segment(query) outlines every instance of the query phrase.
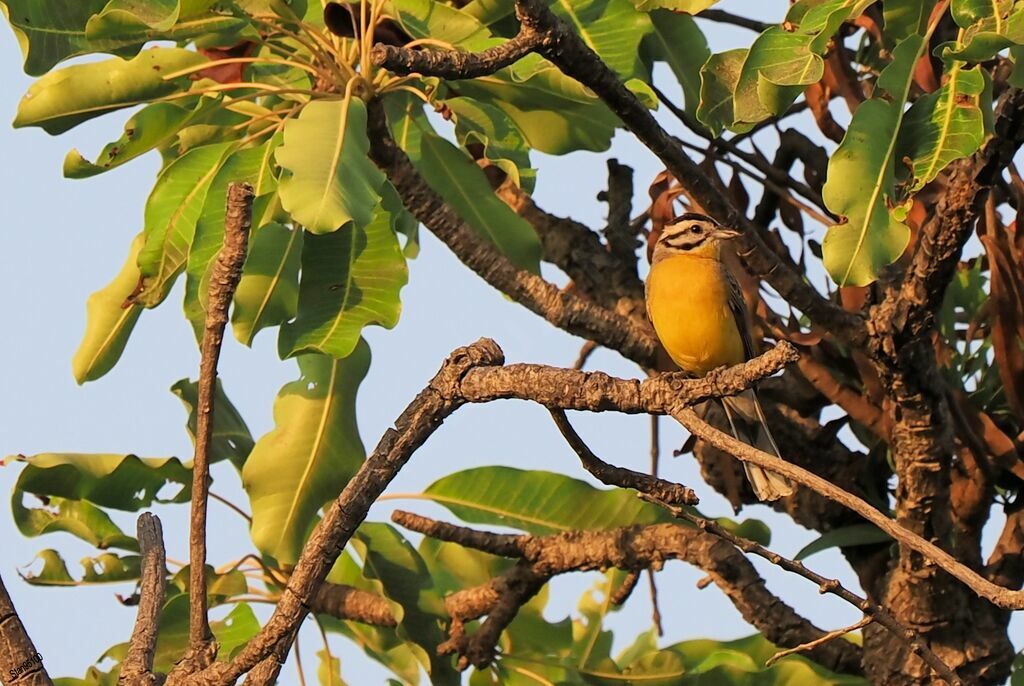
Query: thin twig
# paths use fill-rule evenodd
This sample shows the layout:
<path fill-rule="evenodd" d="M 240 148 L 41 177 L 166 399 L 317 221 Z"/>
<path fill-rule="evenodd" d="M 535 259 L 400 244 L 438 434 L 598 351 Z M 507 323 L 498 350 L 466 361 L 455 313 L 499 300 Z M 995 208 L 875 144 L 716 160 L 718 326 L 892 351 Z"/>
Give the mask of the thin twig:
<path fill-rule="evenodd" d="M 199 373 L 195 455 L 193 462 L 192 502 L 190 522 L 190 598 L 189 653 L 176 668 L 191 671 L 204 668 L 212 662 L 216 649 L 209 626 L 206 574 L 206 525 L 209 488 L 209 448 L 212 438 L 217 367 L 231 300 L 239 281 L 246 252 L 252 212 L 253 190 L 249 184 L 232 183 L 228 186 L 224 227 L 224 244 L 212 268 Z"/>
<path fill-rule="evenodd" d="M 166 558 L 161 523 L 158 517 L 145 511 L 137 519 L 137 533 L 141 556 L 141 572 L 138 611 L 127 654 L 123 660 L 118 680 L 119 686 L 150 686 L 158 682 L 153 672 L 153 662 L 159 628 L 159 620 L 166 591 Z"/>
<path fill-rule="evenodd" d="M 221 503 L 234 511 L 248 521 L 251 526 L 252 523 L 252 516 L 246 512 L 237 505 L 226 498 L 216 493 L 211 490 L 208 495 L 211 498 Z"/>
<path fill-rule="evenodd" d="M 866 616 L 851 626 L 832 631 L 819 638 L 797 646 L 777 652 L 765 661 L 765 668 L 769 667 L 779 660 L 787 656 L 813 649 L 828 642 L 862 628 L 876 620 L 870 616 Z"/>
<path fill-rule="evenodd" d="M 753 541 L 735 535 L 723 528 L 715 521 L 696 516 L 682 508 L 664 503 L 645 495 L 641 497 L 664 507 L 677 518 L 686 521 L 715 536 L 727 541 L 746 553 L 756 555 L 785 570 L 803 577 L 817 584 L 820 593 L 828 593 L 836 596 L 855 606 L 890 631 L 895 638 L 907 644 L 911 651 L 919 656 L 940 676 L 952 686 L 963 686 L 963 682 L 931 649 L 917 633 L 903 626 L 884 608 L 848 590 L 836 579 L 830 579 L 810 570 L 801 562 L 786 558 Z"/>

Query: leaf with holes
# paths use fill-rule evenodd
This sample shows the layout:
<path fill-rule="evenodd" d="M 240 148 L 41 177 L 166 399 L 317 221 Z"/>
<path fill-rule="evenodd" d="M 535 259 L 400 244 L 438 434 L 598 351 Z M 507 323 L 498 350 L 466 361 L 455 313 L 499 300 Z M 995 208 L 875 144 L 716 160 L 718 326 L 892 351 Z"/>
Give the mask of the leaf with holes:
<path fill-rule="evenodd" d="M 86 557 L 81 560 L 83 571 L 80 580 L 72 577 L 65 562 L 57 550 L 47 549 L 37 553 L 36 559 L 42 560 L 43 568 L 36 574 L 30 573 L 21 575 L 24 581 L 34 586 L 54 586 L 63 587 L 115 583 L 121 583 L 138 579 L 140 575 L 140 557 L 136 555 L 120 556 L 113 553 L 104 553 L 96 557 Z"/>
<path fill-rule="evenodd" d="M 348 357 L 337 359 L 324 355 L 304 355 L 297 357 L 302 376 L 281 389 L 274 405 L 275 428 L 258 440 L 242 471 L 243 485 L 251 501 L 253 520 L 250 534 L 262 553 L 270 555 L 282 564 L 294 564 L 321 508 L 339 493 L 364 460 L 365 454 L 358 432 L 355 413 L 356 392 L 369 367 L 370 353 L 368 345 L 361 341 Z"/>
<path fill-rule="evenodd" d="M 911 175 L 908 192 L 915 193 L 932 180 L 953 161 L 970 155 L 977 151 L 991 131 L 991 84 L 980 67 L 964 69 L 962 63 L 957 62 L 949 69 L 946 82 L 938 91 L 921 95 L 906 113 L 897 144 L 897 159 L 911 161 Z"/>
<path fill-rule="evenodd" d="M 15 487 L 11 502 L 13 518 L 20 532 L 29 538 L 57 532 L 68 533 L 100 549 L 117 548 L 138 553 L 138 543 L 134 538 L 124 533 L 103 510 L 87 501 L 50 496 L 45 498 L 43 507 L 26 507 L 24 503 L 25 491 Z"/>
<path fill-rule="evenodd" d="M 13 461 L 26 463 L 14 488 L 41 496 L 85 500 L 100 506 L 135 512 L 156 502 L 163 503 L 180 503 L 189 501 L 191 485 L 191 470 L 175 458 L 140 458 L 134 455 L 54 453 L 44 453 L 28 457 L 20 456 L 4 459 L 3 464 Z M 173 494 L 164 493 L 165 487 L 173 490 Z"/>

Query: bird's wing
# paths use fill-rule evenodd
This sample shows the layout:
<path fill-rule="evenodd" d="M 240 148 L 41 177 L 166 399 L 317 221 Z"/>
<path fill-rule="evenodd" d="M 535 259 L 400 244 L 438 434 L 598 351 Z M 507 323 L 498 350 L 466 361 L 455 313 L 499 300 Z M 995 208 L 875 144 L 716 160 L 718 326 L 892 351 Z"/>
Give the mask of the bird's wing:
<path fill-rule="evenodd" d="M 723 267 L 729 291 L 728 298 L 728 305 L 734 317 L 735 323 L 741 337 L 744 349 L 745 359 L 749 360 L 756 356 L 756 351 L 751 337 L 750 324 L 745 300 L 739 284 L 728 270 Z"/>

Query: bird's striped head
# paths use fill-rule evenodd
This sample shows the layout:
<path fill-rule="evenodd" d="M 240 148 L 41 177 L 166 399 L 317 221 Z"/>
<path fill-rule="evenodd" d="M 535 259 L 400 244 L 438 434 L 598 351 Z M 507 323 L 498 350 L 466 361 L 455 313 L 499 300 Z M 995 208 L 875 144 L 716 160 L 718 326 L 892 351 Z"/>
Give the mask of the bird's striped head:
<path fill-rule="evenodd" d="M 676 217 L 665 225 L 652 253 L 652 264 L 671 256 L 681 254 L 690 254 L 718 258 L 721 242 L 738 236 L 739 232 L 721 225 L 711 217 L 698 213 L 687 212 Z"/>

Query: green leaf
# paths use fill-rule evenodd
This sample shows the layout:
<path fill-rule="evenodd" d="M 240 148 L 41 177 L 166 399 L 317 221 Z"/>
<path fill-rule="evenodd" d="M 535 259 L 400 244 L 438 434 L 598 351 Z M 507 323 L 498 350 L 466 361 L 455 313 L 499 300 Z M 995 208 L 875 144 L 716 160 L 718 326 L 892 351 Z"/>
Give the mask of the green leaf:
<path fill-rule="evenodd" d="M 361 464 L 366 454 L 357 429 L 355 413 L 356 389 L 368 370 L 370 359 L 369 347 L 361 341 L 352 354 L 342 360 L 320 355 L 305 355 L 297 357 L 302 377 L 282 387 L 274 404 L 275 429 L 258 440 L 242 471 L 243 485 L 251 500 L 253 519 L 251 535 L 259 549 L 283 564 L 294 563 L 321 507 L 339 493 Z"/>
<path fill-rule="evenodd" d="M 992 59 L 1002 50 L 1008 47 L 1024 44 L 1024 2 L 1009 0 L 962 0 L 951 4 L 951 10 L 955 21 L 964 29 L 960 47 L 950 42 L 943 46 L 944 57 L 974 62 L 986 61 Z"/>
<path fill-rule="evenodd" d="M 246 423 L 225 393 L 221 379 L 217 378 L 215 387 L 213 428 L 209 448 L 209 459 L 212 464 L 227 458 L 237 469 L 241 469 L 254 446 L 254 442 Z M 194 445 L 197 425 L 198 381 L 194 382 L 188 379 L 182 379 L 172 385 L 170 390 L 181 400 L 189 414 L 186 427 Z"/>
<path fill-rule="evenodd" d="M 520 130 L 533 149 L 550 154 L 563 154 L 577 150 L 603 151 L 608 149 L 615 130 L 620 124 L 616 116 L 588 90 L 539 58 L 532 59 L 528 56 L 516 64 L 513 70 L 504 70 L 494 75 L 459 83 L 459 93 L 493 105 L 504 111 Z"/>
<path fill-rule="evenodd" d="M 191 471 L 176 458 L 140 458 L 133 455 L 55 453 L 44 453 L 29 457 L 18 456 L 13 460 L 26 463 L 14 488 L 42 496 L 86 500 L 100 506 L 135 512 L 154 503 L 185 503 L 190 499 Z M 180 489 L 170 497 L 158 497 L 158 493 L 169 484 L 179 485 Z M 6 458 L 5 464 L 13 458 Z"/>
<path fill-rule="evenodd" d="M 181 9 L 179 0 L 110 0 L 101 12 L 91 17 L 86 24 L 86 35 L 88 39 L 109 38 L 116 38 L 127 33 L 149 29 L 166 31 L 176 24 Z"/>
<path fill-rule="evenodd" d="M 639 683 L 655 686 L 677 686 L 686 671 L 682 657 L 675 652 L 655 650 L 639 657 L 620 670 L 614 669 L 614 664 L 609 664 L 607 670 L 581 669 L 581 673 L 586 675 L 588 683 L 610 686 Z"/>
<path fill-rule="evenodd" d="M 72 373 L 78 384 L 100 378 L 116 364 L 120 357 L 142 310 L 140 305 L 128 302 L 142 278 L 137 265 L 137 257 L 144 241 L 143 234 L 139 233 L 132 241 L 127 260 L 119 273 L 108 285 L 92 294 L 87 301 L 86 330 L 72 360 Z"/>
<path fill-rule="evenodd" d="M 890 541 L 891 537 L 874 525 L 868 524 L 856 524 L 837 528 L 822 535 L 804 547 L 796 554 L 795 559 L 802 560 L 816 553 L 835 547 L 843 547 L 874 544 Z"/>
<path fill-rule="evenodd" d="M 711 56 L 705 36 L 692 18 L 686 14 L 663 10 L 654 10 L 650 14 L 653 29 L 643 40 L 643 48 L 656 60 L 666 62 L 672 71 L 682 88 L 684 95 L 685 111 L 695 116 L 700 102 L 701 78 L 701 69 Z"/>
<path fill-rule="evenodd" d="M 417 111 L 396 124 L 396 136 L 427 183 L 446 200 L 455 212 L 483 238 L 494 245 L 517 266 L 539 274 L 540 242 L 532 227 L 496 196 L 485 176 L 473 160 L 447 140 L 436 134 L 422 113 Z"/>
<path fill-rule="evenodd" d="M 597 53 L 604 63 L 623 78 L 627 79 L 637 74 L 638 47 L 643 36 L 651 30 L 651 22 L 645 14 L 636 10 L 649 8 L 635 8 L 629 0 L 560 0 L 552 4 L 552 11 L 567 22 L 576 32 L 587 46 Z"/>
<path fill-rule="evenodd" d="M 260 227 L 251 234 L 249 249 L 241 279 L 234 296 L 231 322 L 235 336 L 242 343 L 250 347 L 256 334 L 262 329 L 279 325 L 296 315 L 299 292 L 299 273 L 303 242 L 303 230 L 289 228 L 277 222 L 271 222 Z"/>
<path fill-rule="evenodd" d="M 924 0 L 886 0 L 883 4 L 883 31 L 888 44 L 895 45 L 914 34 L 923 34 L 926 29 L 926 24 L 933 6 Z"/>
<path fill-rule="evenodd" d="M 601 490 L 586 483 L 554 472 L 521 470 L 508 467 L 495 466 L 476 468 L 455 473 L 434 482 L 424 492 L 424 496 L 448 509 L 461 519 L 470 523 L 508 526 L 539 535 L 543 535 L 578 529 L 599 530 L 631 525 L 673 521 L 665 510 L 640 500 L 630 491 L 623 489 Z"/>
<path fill-rule="evenodd" d="M 398 617 L 398 635 L 414 643 L 420 649 L 416 651 L 433 684 L 460 684 L 460 679 L 450 656 L 437 654 L 437 646 L 447 639 L 441 625 L 447 620 L 442 597 L 435 591 L 426 566 L 416 551 L 397 530 L 387 524 L 364 521 L 351 540 L 363 562 L 363 574 L 369 578 L 379 580 L 386 596 L 402 607 Z"/>
<path fill-rule="evenodd" d="M 34 537 L 56 532 L 66 532 L 100 549 L 117 548 L 138 552 L 138 543 L 134 538 L 125 534 L 104 511 L 87 501 L 46 496 L 43 507 L 25 508 L 24 503 L 24 491 L 16 487 L 13 492 L 11 504 L 13 519 L 20 532 L 27 537 Z"/>
<path fill-rule="evenodd" d="M 802 90 L 800 86 L 818 81 L 823 74 L 824 60 L 811 50 L 813 36 L 788 31 L 773 25 L 757 38 L 746 55 L 733 93 L 735 122 L 752 124 L 785 111 Z"/>
<path fill-rule="evenodd" d="M 222 159 L 204 197 L 202 209 L 196 222 L 192 239 L 189 244 L 186 271 L 185 314 L 192 323 L 197 340 L 201 340 L 205 323 L 210 276 L 215 259 L 223 244 L 227 189 L 231 182 L 247 182 L 255 189 L 260 179 L 268 178 L 267 168 L 271 163 L 274 141 L 270 140 L 255 147 L 228 152 Z M 273 192 L 274 185 L 270 176 L 269 188 L 264 188 L 264 192 Z"/>
<path fill-rule="evenodd" d="M 173 142 L 181 128 L 196 123 L 218 107 L 220 99 L 212 97 L 201 97 L 196 105 L 191 108 L 168 102 L 158 102 L 146 106 L 130 118 L 125 124 L 124 133 L 118 140 L 106 145 L 96 158 L 96 163 L 90 162 L 74 149 L 66 155 L 63 166 L 64 176 L 70 178 L 87 178 L 113 169 L 154 149 L 163 147 Z"/>
<path fill-rule="evenodd" d="M 39 586 L 76 586 L 123 582 L 138 579 L 140 574 L 140 558 L 134 555 L 121 557 L 111 553 L 105 553 L 95 557 L 86 557 L 81 560 L 83 571 L 81 579 L 74 579 L 67 569 L 67 565 L 56 549 L 46 549 L 38 553 L 36 558 L 43 561 L 43 567 L 38 574 L 21 574 L 22 578 L 29 584 Z"/>
<path fill-rule="evenodd" d="M 701 80 L 700 100 L 696 113 L 697 118 L 717 137 L 725 128 L 732 127 L 735 120 L 733 94 L 740 76 L 740 72 L 748 54 L 748 49 L 742 48 L 711 55 L 700 71 Z"/>
<path fill-rule="evenodd" d="M 919 96 L 905 116 L 898 142 L 898 159 L 910 160 L 912 164 L 912 177 L 908 192 L 915 193 L 932 180 L 953 161 L 971 155 L 980 148 L 989 132 L 982 107 L 985 97 L 983 93 L 989 84 L 980 66 L 965 71 L 959 61 L 948 70 L 946 83 L 937 91 Z"/>
<path fill-rule="evenodd" d="M 276 159 L 284 171 L 279 190 L 283 208 L 310 232 L 319 234 L 333 232 L 352 220 L 361 227 L 371 222 L 384 176 L 367 157 L 369 142 L 366 132 L 366 106 L 357 97 L 346 100 L 319 100 L 307 104 L 296 118 L 289 120 L 284 127 L 284 143 L 277 149 Z"/>
<path fill-rule="evenodd" d="M 197 224 L 211 183 L 231 148 L 229 142 L 194 148 L 163 169 L 147 201 L 145 212 L 145 243 L 139 254 L 139 267 L 144 278 L 142 290 L 136 300 L 146 307 L 155 307 L 165 299 L 178 275 L 184 269 Z"/>
<path fill-rule="evenodd" d="M 341 666 L 340 659 L 335 657 L 325 650 L 319 650 L 317 654 L 319 661 L 317 673 L 321 686 L 347 686 L 341 675 Z"/>
<path fill-rule="evenodd" d="M 188 645 L 189 617 L 189 597 L 185 594 L 179 594 L 167 599 L 160 616 L 160 626 L 154 658 L 154 671 L 166 673 L 180 660 Z M 249 605 L 244 603 L 237 603 L 232 611 L 222 620 L 210 621 L 210 628 L 219 645 L 217 661 L 226 661 L 259 631 L 259 622 Z"/>
<path fill-rule="evenodd" d="M 444 102 L 455 116 L 456 137 L 460 145 L 467 149 L 474 145 L 482 146 L 484 156 L 508 175 L 516 185 L 530 193 L 535 186 L 536 170 L 531 167 L 528 144 L 507 114 L 495 106 L 464 97 L 447 98 Z"/>
<path fill-rule="evenodd" d="M 38 126 L 51 134 L 59 134 L 85 121 L 110 112 L 140 104 L 181 90 L 189 81 L 186 77 L 164 81 L 164 75 L 205 62 L 206 58 L 196 52 L 184 49 L 155 47 L 144 51 L 132 60 L 126 61 L 120 58 L 71 66 L 43 76 L 31 85 L 19 104 L 13 125 L 17 127 Z"/>
<path fill-rule="evenodd" d="M 302 252 L 302 275 L 299 287 L 298 312 L 296 318 L 282 327 L 279 339 L 279 353 L 283 359 L 302 353 L 318 352 L 340 358 L 348 356 L 357 345 L 364 327 L 373 323 L 391 329 L 397 324 L 401 308 L 399 293 L 408 280 L 408 270 L 392 224 L 394 215 L 379 205 L 374 219 L 364 227 L 354 224 L 330 234 L 320 235 L 310 234 L 304 238 Z"/>
<path fill-rule="evenodd" d="M 836 214 L 846 218 L 847 222 L 830 227 L 822 245 L 824 266 L 838 285 L 862 286 L 877 280 L 879 270 L 895 261 L 903 252 L 909 240 L 909 228 L 890 213 L 887 202 L 895 200 L 894 154 L 913 77 L 913 70 L 928 43 L 923 36 L 915 34 L 898 45 L 893 53 L 893 61 L 880 74 L 876 88 L 886 91 L 891 98 L 874 97 L 860 105 L 855 112 L 842 142 L 830 159 L 827 178 L 822 194 L 827 207 Z"/>

